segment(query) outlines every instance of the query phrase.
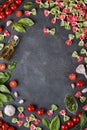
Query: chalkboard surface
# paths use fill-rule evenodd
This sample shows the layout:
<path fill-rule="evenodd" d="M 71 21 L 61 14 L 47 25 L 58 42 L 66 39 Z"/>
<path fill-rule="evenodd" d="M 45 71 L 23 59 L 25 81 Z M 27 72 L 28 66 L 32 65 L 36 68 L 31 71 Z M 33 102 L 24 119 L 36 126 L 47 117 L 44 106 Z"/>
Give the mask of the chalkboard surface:
<path fill-rule="evenodd" d="M 12 79 L 17 79 L 19 83 L 19 87 L 15 90 L 18 91 L 20 95 L 20 98 L 22 98 L 26 101 L 24 105 L 25 106 L 28 104 L 34 104 L 39 107 L 47 109 L 49 109 L 51 104 L 57 104 L 60 108 L 64 108 L 64 98 L 67 93 L 74 94 L 75 90 L 73 91 L 70 86 L 70 83 L 68 79 L 68 74 L 71 72 L 75 72 L 75 69 L 77 65 L 75 61 L 71 57 L 73 50 L 77 48 L 78 49 L 76 45 L 78 41 L 74 41 L 74 43 L 72 46 L 68 47 L 65 45 L 65 41 L 68 37 L 68 33 L 72 31 L 67 31 L 62 27 L 60 27 L 60 21 L 55 24 L 57 25 L 53 25 L 50 23 L 51 17 L 48 18 L 44 17 L 43 10 L 44 9 L 39 9 L 37 5 L 35 5 L 37 10 L 37 16 L 31 16 L 31 18 L 35 21 L 35 25 L 32 27 L 28 28 L 25 34 L 21 34 L 21 35 L 15 31 L 13 31 L 9 26 L 9 30 L 11 30 L 11 34 L 16 34 L 18 35 L 20 39 L 20 43 L 18 45 L 15 49 L 15 51 L 9 62 L 13 60 L 17 60 L 17 66 L 13 73 Z M 44 35 L 43 32 L 43 28 L 46 27 L 51 27 L 49 28 L 55 27 L 56 29 L 56 33 L 54 36 L 48 35 Z M 15 13 L 12 13 L 14 14 L 6 19 L 13 19 L 16 21 L 19 19 L 15 18 Z M 4 119 L 7 121 L 11 121 L 11 118 L 5 116 Z M 26 130 L 24 129 L 26 128 L 22 127 L 21 128 L 17 128 L 17 130 Z M 13 103 L 18 106 L 18 100 Z M 22 6 L 18 8 L 22 10 Z M 7 38 L 5 42 L 7 42 L 9 38 Z M 6 20 L 2 22 L 5 24 Z M 82 76 L 81 79 L 83 78 Z"/>

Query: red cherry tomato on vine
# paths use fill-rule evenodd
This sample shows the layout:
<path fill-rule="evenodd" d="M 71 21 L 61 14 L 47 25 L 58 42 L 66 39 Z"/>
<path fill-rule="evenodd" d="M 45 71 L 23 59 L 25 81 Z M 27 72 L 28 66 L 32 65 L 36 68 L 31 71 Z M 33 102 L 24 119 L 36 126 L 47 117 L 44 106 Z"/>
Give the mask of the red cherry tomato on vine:
<path fill-rule="evenodd" d="M 19 5 L 22 4 L 22 0 L 15 0 L 15 3 Z"/>
<path fill-rule="evenodd" d="M 35 106 L 33 105 L 29 105 L 28 104 L 27 109 L 29 112 L 34 112 L 35 110 Z"/>
<path fill-rule="evenodd" d="M 16 80 L 13 80 L 9 82 L 9 86 L 12 88 L 16 88 L 18 84 Z"/>
<path fill-rule="evenodd" d="M 76 87 L 81 88 L 83 87 L 84 83 L 82 80 L 79 80 L 75 83 Z"/>
<path fill-rule="evenodd" d="M 7 130 L 9 127 L 10 126 L 6 123 L 3 123 L 2 128 L 3 130 Z"/>
<path fill-rule="evenodd" d="M 72 119 L 75 124 L 78 124 L 80 120 L 78 116 L 74 116 Z"/>
<path fill-rule="evenodd" d="M 69 76 L 69 78 L 71 81 L 76 80 L 76 74 L 74 73 L 70 73 Z"/>
<path fill-rule="evenodd" d="M 0 12 L 0 19 L 3 20 L 7 17 L 6 16 L 4 12 Z"/>
<path fill-rule="evenodd" d="M 0 12 L 3 10 L 3 6 L 1 4 L 0 8 Z"/>
<path fill-rule="evenodd" d="M 10 8 L 6 8 L 8 9 L 5 9 L 5 14 L 8 16 L 12 14 L 12 10 Z"/>
<path fill-rule="evenodd" d="M 68 130 L 68 125 L 66 124 L 62 124 L 61 126 L 61 130 Z"/>
<path fill-rule="evenodd" d="M 10 7 L 12 10 L 16 10 L 17 8 L 17 4 L 16 3 L 12 3 L 10 6 Z"/>
<path fill-rule="evenodd" d="M 82 112 L 79 112 L 78 115 L 79 118 L 81 118 L 82 114 Z"/>
<path fill-rule="evenodd" d="M 70 119 L 67 123 L 68 127 L 70 128 L 74 127 L 74 122 L 71 120 Z"/>
<path fill-rule="evenodd" d="M 2 2 L 2 4 L 3 8 L 9 7 L 8 6 L 8 2 Z"/>
<path fill-rule="evenodd" d="M 44 114 L 44 110 L 41 108 L 37 110 L 37 114 L 40 116 L 42 116 Z"/>
<path fill-rule="evenodd" d="M 12 126 L 11 126 L 7 129 L 10 130 L 14 130 L 16 129 Z"/>
<path fill-rule="evenodd" d="M 0 120 L 0 126 L 2 126 L 3 122 L 4 121 Z"/>

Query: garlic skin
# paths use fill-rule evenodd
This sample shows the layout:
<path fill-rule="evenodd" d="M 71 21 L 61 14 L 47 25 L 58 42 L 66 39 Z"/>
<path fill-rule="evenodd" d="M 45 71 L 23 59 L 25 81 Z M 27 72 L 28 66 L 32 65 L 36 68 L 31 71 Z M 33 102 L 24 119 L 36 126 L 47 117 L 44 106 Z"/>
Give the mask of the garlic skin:
<path fill-rule="evenodd" d="M 7 27 L 11 25 L 13 23 L 12 20 L 8 20 L 6 24 Z"/>
<path fill-rule="evenodd" d="M 6 105 L 4 109 L 4 113 L 8 116 L 13 116 L 15 113 L 16 112 L 16 108 L 12 105 Z"/>

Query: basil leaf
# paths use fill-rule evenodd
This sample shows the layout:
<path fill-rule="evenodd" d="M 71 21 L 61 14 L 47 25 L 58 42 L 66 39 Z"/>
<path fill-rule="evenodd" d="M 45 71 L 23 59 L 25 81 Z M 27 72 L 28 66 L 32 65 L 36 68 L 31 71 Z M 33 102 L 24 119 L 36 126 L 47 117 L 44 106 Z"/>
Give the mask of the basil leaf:
<path fill-rule="evenodd" d="M 48 129 L 50 128 L 50 121 L 48 119 L 44 118 L 42 120 L 43 125 Z"/>
<path fill-rule="evenodd" d="M 82 129 L 85 125 L 87 122 L 87 116 L 83 111 L 83 113 L 80 120 L 80 128 Z"/>
<path fill-rule="evenodd" d="M 0 107 L 3 107 L 4 106 L 2 101 L 0 101 Z"/>
<path fill-rule="evenodd" d="M 60 128 L 60 121 L 59 116 L 55 116 L 52 120 L 50 126 L 50 130 L 59 130 Z"/>
<path fill-rule="evenodd" d="M 0 73 L 0 84 L 2 84 L 9 80 L 9 79 L 11 75 L 7 72 L 3 72 L 5 73 L 1 72 Z"/>
<path fill-rule="evenodd" d="M 4 84 L 0 85 L 0 92 L 9 93 L 10 93 L 9 89 L 4 85 L 2 85 Z"/>
<path fill-rule="evenodd" d="M 31 26 L 35 24 L 34 23 L 30 18 L 22 18 L 17 22 L 20 24 L 25 27 L 27 26 Z"/>
<path fill-rule="evenodd" d="M 18 62 L 14 61 L 12 63 L 8 65 L 8 69 L 11 70 L 15 68 L 17 63 Z"/>
<path fill-rule="evenodd" d="M 15 29 L 17 32 L 24 33 L 26 32 L 24 27 L 19 23 L 15 23 L 12 25 L 12 29 Z"/>
<path fill-rule="evenodd" d="M 26 2 L 23 7 L 26 9 L 32 8 L 31 7 L 35 4 L 33 2 Z"/>
<path fill-rule="evenodd" d="M 4 35 L 0 34 L 0 41 L 3 41 L 4 39 Z"/>
<path fill-rule="evenodd" d="M 0 100 L 3 102 L 9 102 L 13 101 L 13 97 L 9 94 L 4 94 L 0 93 Z"/>

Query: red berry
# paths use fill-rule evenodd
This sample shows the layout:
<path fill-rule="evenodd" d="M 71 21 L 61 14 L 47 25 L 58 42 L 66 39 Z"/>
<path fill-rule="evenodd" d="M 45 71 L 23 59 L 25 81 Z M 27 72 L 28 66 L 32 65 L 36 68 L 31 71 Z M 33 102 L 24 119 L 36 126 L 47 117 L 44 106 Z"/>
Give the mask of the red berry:
<path fill-rule="evenodd" d="M 71 128 L 75 125 L 74 124 L 72 120 L 69 120 L 67 123 L 68 127 Z"/>
<path fill-rule="evenodd" d="M 62 124 L 61 126 L 61 130 L 68 130 L 68 125 L 66 124 Z"/>
<path fill-rule="evenodd" d="M 0 33 L 2 33 L 3 29 L 2 25 L 1 27 L 0 25 Z"/>
<path fill-rule="evenodd" d="M 12 3 L 10 6 L 10 7 L 12 10 L 16 10 L 17 8 L 17 4 L 16 3 Z"/>
<path fill-rule="evenodd" d="M 78 124 L 79 122 L 80 121 L 78 116 L 74 116 L 72 119 L 75 124 Z"/>
<path fill-rule="evenodd" d="M 74 73 L 70 73 L 69 76 L 69 78 L 71 81 L 76 80 L 76 74 Z"/>
<path fill-rule="evenodd" d="M 10 8 L 6 8 L 8 9 L 5 9 L 5 14 L 8 16 L 12 14 L 12 10 Z"/>
<path fill-rule="evenodd" d="M 76 87 L 81 88 L 83 87 L 84 83 L 82 80 L 79 80 L 75 83 Z"/>
<path fill-rule="evenodd" d="M 7 129 L 10 130 L 14 130 L 16 129 L 12 126 L 11 126 Z"/>
<path fill-rule="evenodd" d="M 12 88 L 16 88 L 18 84 L 16 80 L 12 80 L 11 82 L 10 80 L 9 86 Z"/>
<path fill-rule="evenodd" d="M 9 7 L 8 6 L 8 2 L 2 2 L 2 4 L 3 8 Z"/>
<path fill-rule="evenodd" d="M 7 17 L 6 16 L 4 12 L 0 12 L 0 19 L 3 20 Z"/>
<path fill-rule="evenodd" d="M 35 106 L 33 105 L 28 105 L 27 108 L 28 112 L 34 112 L 35 110 Z"/>
<path fill-rule="evenodd" d="M 22 5 L 22 0 L 14 0 L 16 4 L 20 5 L 21 3 Z"/>
<path fill-rule="evenodd" d="M 3 130 L 7 130 L 9 127 L 10 126 L 6 123 L 2 123 L 4 124 L 2 126 Z"/>
<path fill-rule="evenodd" d="M 41 116 L 44 114 L 44 111 L 41 107 L 40 109 L 38 109 L 37 113 L 40 117 Z"/>
<path fill-rule="evenodd" d="M 0 128 L 2 126 L 3 122 L 4 121 L 0 120 Z"/>

